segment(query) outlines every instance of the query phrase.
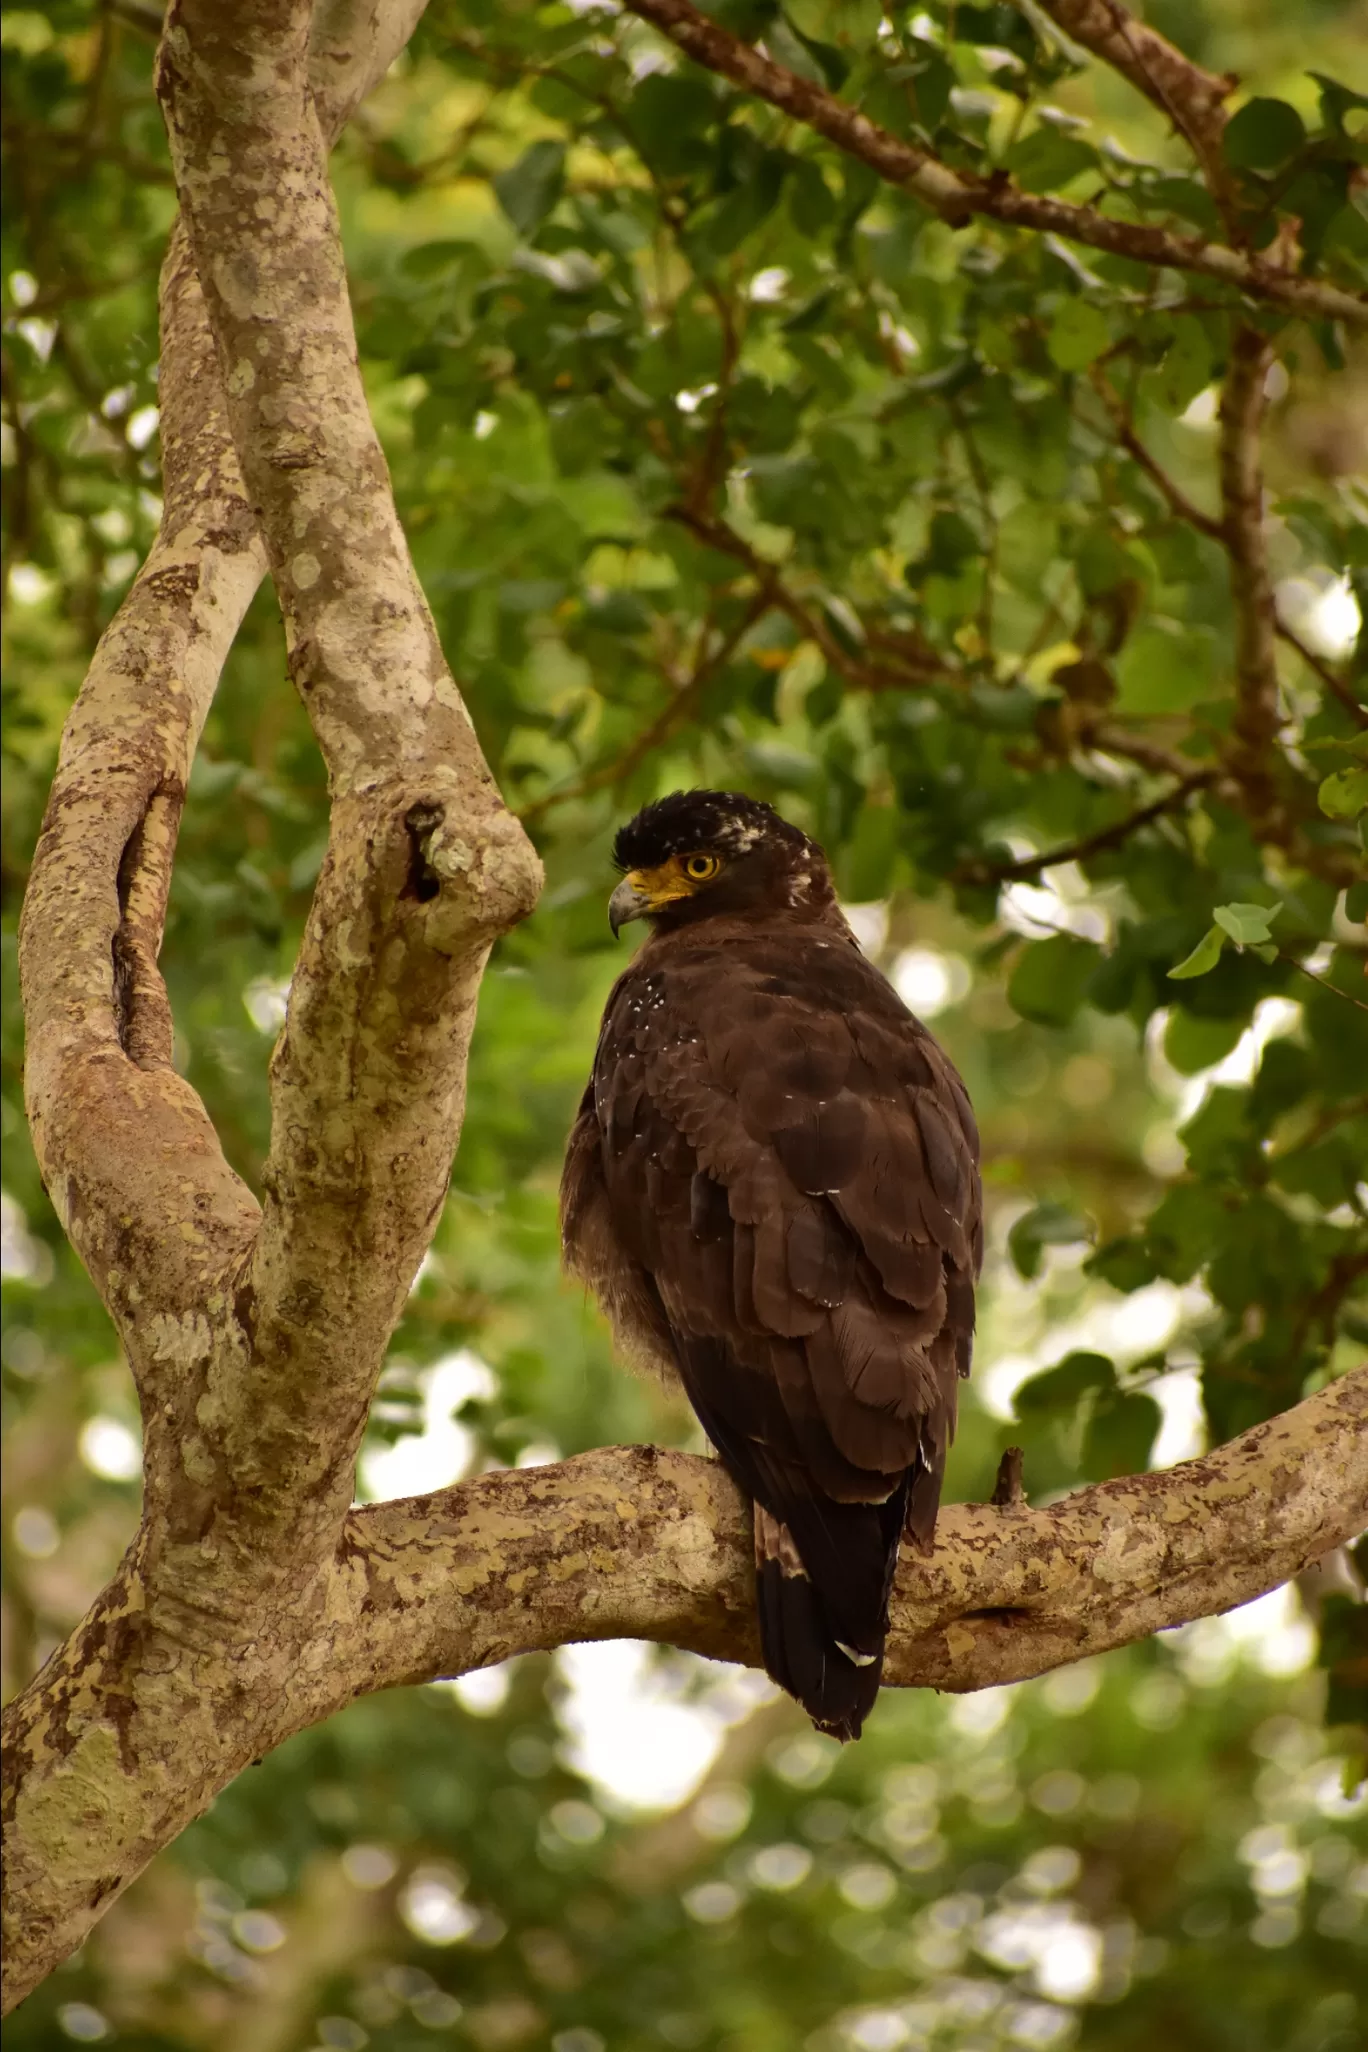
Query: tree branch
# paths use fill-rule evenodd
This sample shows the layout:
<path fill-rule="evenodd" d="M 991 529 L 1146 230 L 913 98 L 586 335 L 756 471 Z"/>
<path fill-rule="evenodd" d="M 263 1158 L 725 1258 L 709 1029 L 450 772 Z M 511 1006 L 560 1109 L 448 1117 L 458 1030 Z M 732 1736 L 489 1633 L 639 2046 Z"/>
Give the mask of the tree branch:
<path fill-rule="evenodd" d="M 156 543 L 100 644 L 69 720 L 26 895 L 19 943 L 27 1032 L 26 1093 L 38 1160 L 58 1213 L 120 1328 L 144 1405 L 144 1425 L 155 1431 L 162 1382 L 177 1379 L 174 1364 L 143 1343 L 147 1314 L 193 1317 L 218 1278 L 241 1257 L 257 1224 L 257 1205 L 229 1169 L 201 1104 L 172 1068 L 172 1019 L 157 961 L 190 762 L 228 650 L 267 566 L 229 435 L 213 344 L 182 221 L 172 231 L 160 287 L 160 415 L 164 509 Z M 423 0 L 379 8 L 374 0 L 327 0 L 314 21 L 310 72 L 328 132 L 334 136 L 413 30 Z"/>
<path fill-rule="evenodd" d="M 266 567 L 206 371 L 213 368 L 208 334 L 184 235 L 176 232 L 164 267 L 161 296 L 165 511 L 156 544 L 98 647 L 68 724 L 21 917 L 20 955 L 27 1029 L 26 1094 L 37 1157 L 55 1207 L 124 1336 L 145 1402 L 155 1400 L 159 1377 L 134 1331 L 140 1316 L 192 1316 L 216 1276 L 245 1249 L 258 1207 L 229 1169 L 199 1099 L 173 1071 L 171 1016 L 157 961 L 176 837 L 193 753 L 228 648 Z M 193 1219 L 193 1238 L 179 1233 L 181 1219 Z"/>
<path fill-rule="evenodd" d="M 910 192 L 954 227 L 964 226 L 977 215 L 1029 230 L 1046 233 L 1142 263 L 1211 276 L 1248 295 L 1311 317 L 1337 319 L 1356 326 L 1368 326 L 1368 301 L 1327 282 L 1302 276 L 1248 253 L 1138 222 L 1121 221 L 1049 196 L 1025 193 L 1000 176 L 987 180 L 955 171 L 928 153 L 882 129 L 851 105 L 795 74 L 699 13 L 687 0 L 626 0 L 627 6 L 697 62 L 808 125 L 839 148 L 869 165 L 882 177 Z"/>
<path fill-rule="evenodd" d="M 1269 764 L 1281 723 L 1276 662 L 1276 610 L 1266 551 L 1260 433 L 1265 405 L 1265 381 L 1272 358 L 1271 344 L 1257 330 L 1241 326 L 1235 335 L 1220 404 L 1219 470 L 1223 509 L 1222 536 L 1229 556 L 1235 617 L 1235 706 L 1230 764 L 1262 819 L 1267 820 L 1276 804 Z"/>
<path fill-rule="evenodd" d="M 230 424 L 282 604 L 291 670 L 328 766 L 332 796 L 329 850 L 314 897 L 271 1076 L 273 1120 L 260 1235 L 237 1302 L 247 1346 L 232 1395 L 205 1430 L 230 1491 L 252 1494 L 255 1518 L 304 1539 L 300 1513 L 320 1546 L 350 1501 L 354 1459 L 386 1343 L 438 1216 L 463 1113 L 465 1064 L 480 977 L 491 943 L 535 902 L 540 868 L 492 782 L 412 567 L 360 379 L 336 214 L 307 69 L 310 7 L 184 0 L 170 11 L 157 84 L 225 385 Z"/>
<path fill-rule="evenodd" d="M 24 919 L 35 1141 L 59 1210 L 128 1342 L 147 1426 L 144 1518 L 133 1546 L 81 1625 L 6 1713 L 6 2008 L 73 1950 L 108 1903 L 250 1760 L 361 1694 L 583 1637 L 652 1637 L 724 1657 L 756 1658 L 749 1523 L 719 1466 L 644 1449 L 609 1449 L 554 1468 L 494 1475 L 424 1500 L 348 1513 L 353 1458 L 388 1336 L 437 1215 L 459 1126 L 473 1001 L 490 942 L 531 904 L 537 866 L 494 792 L 413 574 L 360 385 L 323 141 L 413 26 L 414 0 L 323 0 L 310 64 L 308 4 L 182 0 L 168 26 L 161 75 L 188 234 L 172 242 L 163 285 L 166 516 L 156 548 L 101 646 L 69 726 Z M 1105 1485 L 1052 1506 L 948 1509 L 935 1560 L 906 1562 L 895 1599 L 889 1681 L 965 1689 L 1012 1680 L 1253 1596 L 1352 1535 L 1365 1520 L 1368 1374 L 1358 1373 L 1184 1470 Z M 332 778 L 331 838 L 272 1075 L 273 1130 L 263 1219 L 224 1161 L 202 1106 L 170 1066 L 170 1015 L 157 961 L 175 837 L 193 750 L 223 659 L 269 554 L 286 620 L 291 662 Z M 956 175 L 719 31 L 678 0 L 637 8 L 725 48 L 716 67 L 803 118 L 958 222 L 980 213 L 1212 274 L 1287 305 L 1362 319 L 1359 301 L 1266 263 Z"/>
<path fill-rule="evenodd" d="M 1225 518 L 1213 518 L 1195 505 L 1161 466 L 1138 436 L 1126 405 L 1097 365 L 1087 374 L 1111 420 L 1119 443 L 1153 482 L 1175 517 L 1229 550 L 1233 560 L 1242 564 L 1249 554 L 1247 486 L 1242 501 L 1245 517 L 1238 523 L 1231 520 L 1231 502 L 1227 498 Z M 1349 684 L 1275 612 L 1272 632 L 1292 648 L 1360 727 L 1368 728 L 1368 713 L 1354 697 Z M 1233 475 L 1237 496 L 1241 495 L 1243 478 Z M 1257 526 L 1261 534 L 1261 503 Z"/>
<path fill-rule="evenodd" d="M 666 1642 L 712 1657 L 758 1663 L 749 1514 L 719 1463 L 656 1449 L 618 1446 L 537 1470 L 501 1471 L 435 1494 L 352 1511 L 325 1582 L 309 1605 L 253 1616 L 203 1616 L 192 1621 L 199 1685 L 209 1710 L 179 1742 L 173 1732 L 154 1772 L 147 1763 L 148 1678 L 118 1630 L 140 1601 L 136 1548 L 79 1633 L 96 1682 L 79 1739 L 38 1684 L 7 1714 L 56 1764 L 15 1831 L 17 1855 L 49 1846 L 58 1820 L 67 1834 L 61 1874 L 34 1880 L 42 1911 L 16 1932 L 7 1963 L 10 2003 L 68 1952 L 100 1909 L 242 1768 L 287 1737 L 375 1690 L 456 1674 L 521 1653 L 588 1639 L 628 1637 Z M 1296 1574 L 1360 1530 L 1368 1518 L 1368 1371 L 1357 1371 L 1202 1459 L 1082 1490 L 1040 1510 L 1018 1503 L 945 1507 L 932 1557 L 905 1556 L 894 1591 L 888 1682 L 961 1691 L 1011 1683 L 1251 1599 Z M 77 1853 L 93 1883 L 75 1900 L 69 1877 Z"/>
<path fill-rule="evenodd" d="M 1174 515 L 1210 539 L 1225 542 L 1225 530 L 1221 521 L 1205 513 L 1192 502 L 1152 455 L 1135 430 L 1129 409 L 1098 365 L 1088 372 L 1089 379 L 1102 402 L 1114 427 L 1117 440 L 1154 484 Z"/>
<path fill-rule="evenodd" d="M 1235 213 L 1221 144 L 1227 117 L 1224 103 L 1239 82 L 1234 75 L 1219 76 L 1206 72 L 1149 25 L 1138 20 L 1115 0 L 1040 0 L 1046 14 L 1076 43 L 1100 58 L 1164 113 L 1189 143 L 1229 230 Z"/>

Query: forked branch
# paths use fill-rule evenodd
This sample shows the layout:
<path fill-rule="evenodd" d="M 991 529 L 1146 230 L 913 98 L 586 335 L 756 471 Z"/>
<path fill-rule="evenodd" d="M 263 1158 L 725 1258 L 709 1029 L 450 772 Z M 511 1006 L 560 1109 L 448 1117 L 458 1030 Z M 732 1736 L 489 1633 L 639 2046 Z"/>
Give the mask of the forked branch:
<path fill-rule="evenodd" d="M 183 0 L 169 14 L 158 77 L 177 177 L 225 381 L 229 419 L 284 611 L 290 666 L 329 769 L 332 803 L 329 852 L 315 893 L 271 1079 L 273 1117 L 262 1226 L 240 1298 L 248 1345 L 237 1398 L 214 1443 L 237 1489 L 271 1492 L 293 1531 L 304 1500 L 321 1531 L 334 1527 L 350 1498 L 352 1466 L 386 1343 L 439 1211 L 464 1109 L 463 1080 L 476 993 L 490 944 L 534 903 L 539 873 L 528 843 L 494 788 L 412 567 L 360 379 L 336 214 L 307 68 L 310 7 Z"/>
<path fill-rule="evenodd" d="M 145 1424 L 144 1517 L 137 1537 L 94 1612 L 5 1713 L 7 2001 L 70 1951 L 126 1878 L 190 1819 L 206 1763 L 219 1757 L 237 1700 L 277 1693 L 317 1617 L 352 1484 L 354 1454 L 389 1334 L 436 1218 L 460 1122 L 474 996 L 490 942 L 532 903 L 539 872 L 520 830 L 500 806 L 416 588 L 362 397 L 316 103 L 329 134 L 406 38 L 420 9 L 329 0 L 318 15 L 310 89 L 310 6 L 234 13 L 239 43 L 219 37 L 214 9 L 173 16 L 167 33 L 188 76 L 179 100 L 182 194 L 195 251 L 178 230 L 164 276 L 162 386 L 166 516 L 156 549 L 98 652 L 71 721 L 26 907 L 24 961 L 34 1139 L 55 1202 L 125 1338 Z M 296 677 L 309 692 L 333 781 L 332 836 L 274 1084 L 275 1129 L 266 1218 L 227 1166 L 203 1106 L 171 1066 L 170 1016 L 156 961 L 176 833 L 194 747 L 229 644 L 265 568 L 257 511 L 286 603 Z M 218 366 L 229 366 L 229 421 Z"/>

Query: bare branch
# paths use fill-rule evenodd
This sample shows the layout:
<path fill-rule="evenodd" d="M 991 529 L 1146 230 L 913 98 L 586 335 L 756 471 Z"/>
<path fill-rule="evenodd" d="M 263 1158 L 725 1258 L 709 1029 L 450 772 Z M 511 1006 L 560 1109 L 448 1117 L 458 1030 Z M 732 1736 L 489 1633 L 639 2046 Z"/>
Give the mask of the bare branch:
<path fill-rule="evenodd" d="M 384 1347 L 438 1216 L 463 1113 L 465 1064 L 478 985 L 490 945 L 535 902 L 539 865 L 491 781 L 413 570 L 360 380 L 336 215 L 307 70 L 309 6 L 244 5 L 227 11 L 207 0 L 184 0 L 169 15 L 157 83 L 221 366 L 235 444 L 269 554 L 285 621 L 291 669 L 328 765 L 332 794 L 330 845 L 311 910 L 272 1075 L 273 1119 L 262 1226 L 239 1309 L 252 1351 L 211 1436 L 235 1488 L 257 1492 L 258 1511 L 297 1530 L 301 1498 L 320 1534 L 350 1501 L 352 1465 Z"/>
<path fill-rule="evenodd" d="M 243 1766 L 363 1693 L 466 1671 L 520 1653 L 587 1639 L 649 1638 L 719 1658 L 758 1663 L 749 1515 L 720 1464 L 658 1449 L 617 1447 L 589 1453 L 555 1466 L 487 1475 L 444 1492 L 352 1511 L 326 1578 L 305 1591 L 282 1586 L 271 1609 L 164 1607 L 132 1660 L 127 1623 L 143 1597 L 137 1547 L 73 1640 L 81 1665 L 80 1718 L 72 1700 L 76 1657 L 64 1651 L 5 1715 L 16 1751 L 48 1763 L 20 1806 L 10 1855 L 28 1883 L 28 1909 L 8 1948 L 6 2004 L 18 1999 L 70 1950 L 109 1901 Z M 1300 1572 L 1368 1523 L 1368 1371 L 1359 1370 L 1200 1460 L 1082 1490 L 1040 1510 L 1021 1502 L 944 1508 L 933 1556 L 904 1558 L 895 1590 L 888 1681 L 962 1692 L 1017 1681 L 1248 1600 Z M 188 1641 L 196 1651 L 196 1696 L 183 1702 L 165 1687 L 161 1661 Z M 59 1862 L 47 1851 L 58 1818 L 65 1836 Z"/>
<path fill-rule="evenodd" d="M 1281 725 L 1276 664 L 1276 609 L 1267 558 L 1260 435 L 1265 405 L 1265 382 L 1272 359 L 1271 345 L 1257 330 L 1242 326 L 1235 335 L 1220 404 L 1219 470 L 1223 509 L 1222 533 L 1230 560 L 1232 594 L 1236 617 L 1235 651 L 1236 697 L 1230 764 L 1263 820 L 1275 809 L 1269 760 Z"/>
<path fill-rule="evenodd" d="M 687 0 L 626 0 L 630 10 L 655 27 L 694 60 L 801 121 L 893 183 L 909 191 L 953 226 L 964 226 L 977 215 L 1061 238 L 1147 264 L 1211 276 L 1248 295 L 1306 315 L 1368 327 L 1368 300 L 1323 281 L 1299 275 L 1258 256 L 1139 222 L 1121 221 L 1049 196 L 1025 193 L 1000 176 L 987 180 L 952 170 L 935 157 L 879 127 L 851 105 L 786 69 L 698 12 Z"/>

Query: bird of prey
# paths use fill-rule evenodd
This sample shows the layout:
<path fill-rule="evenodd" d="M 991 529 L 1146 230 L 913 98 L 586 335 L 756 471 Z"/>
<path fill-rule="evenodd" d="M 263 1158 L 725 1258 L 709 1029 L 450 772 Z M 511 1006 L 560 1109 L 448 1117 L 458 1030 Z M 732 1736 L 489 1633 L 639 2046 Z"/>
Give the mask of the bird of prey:
<path fill-rule="evenodd" d="M 613 858 L 624 875 L 608 904 L 612 930 L 642 918 L 652 931 L 608 997 L 591 1076 L 570 1137 L 560 1196 L 565 1265 L 593 1289 L 626 1355 L 679 1381 L 718 1456 L 752 1503 L 759 1621 L 765 1668 L 826 1733 L 857 1738 L 880 1685 L 891 1585 L 902 1535 L 930 1551 L 960 1379 L 969 1372 L 982 1233 L 978 1135 L 965 1088 L 945 1053 L 862 952 L 840 909 L 822 848 L 765 804 L 740 793 L 678 791 L 646 808 L 618 832 Z"/>

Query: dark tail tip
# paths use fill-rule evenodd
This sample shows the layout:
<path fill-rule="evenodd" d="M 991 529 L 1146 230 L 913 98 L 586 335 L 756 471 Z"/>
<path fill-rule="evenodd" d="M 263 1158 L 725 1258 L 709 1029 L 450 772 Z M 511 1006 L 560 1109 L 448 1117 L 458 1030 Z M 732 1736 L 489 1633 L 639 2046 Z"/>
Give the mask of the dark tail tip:
<path fill-rule="evenodd" d="M 857 1663 L 832 1638 L 807 1574 L 785 1573 L 777 1560 L 761 1564 L 757 1573 L 757 1601 L 764 1661 L 771 1678 L 802 1705 L 817 1729 L 844 1742 L 858 1738 L 879 1691 L 883 1664 L 882 1640 L 874 1653 Z"/>

